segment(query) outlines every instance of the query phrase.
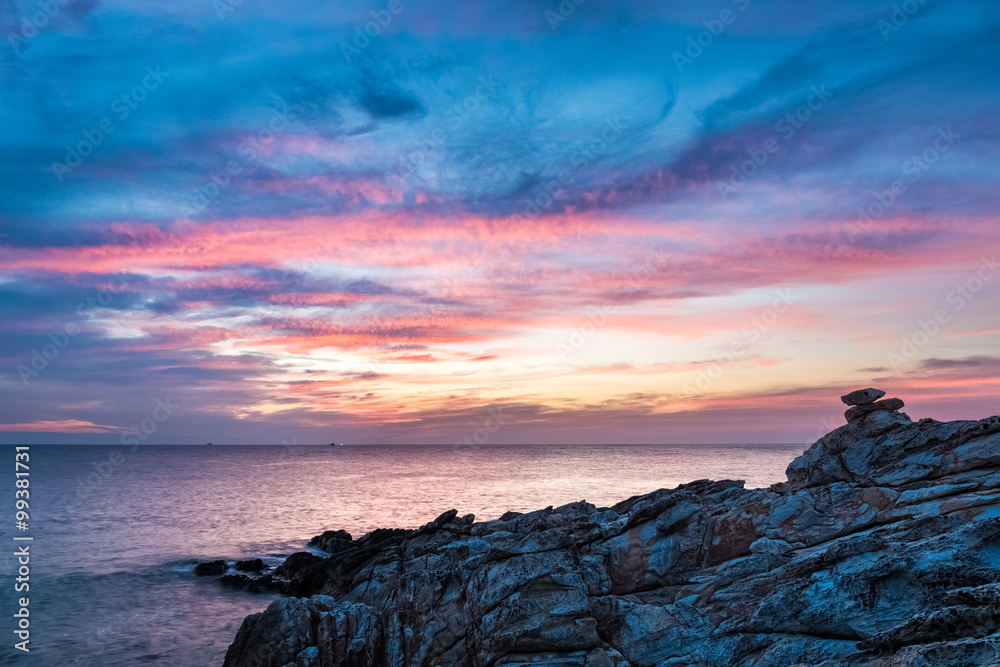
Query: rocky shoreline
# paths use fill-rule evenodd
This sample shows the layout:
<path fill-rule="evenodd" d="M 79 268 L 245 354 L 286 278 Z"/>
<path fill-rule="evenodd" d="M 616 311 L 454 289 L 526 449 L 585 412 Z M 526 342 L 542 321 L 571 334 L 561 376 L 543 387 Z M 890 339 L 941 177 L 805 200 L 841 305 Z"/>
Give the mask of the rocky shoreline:
<path fill-rule="evenodd" d="M 376 530 L 356 540 L 344 531 L 327 531 L 309 543 L 329 554 L 296 553 L 271 573 L 251 562 L 223 580 L 228 586 L 277 589 L 289 596 L 246 618 L 225 658 L 224 667 L 446 666 L 535 665 L 707 667 L 976 666 L 1000 664 L 1000 416 L 974 421 L 910 420 L 899 399 L 881 399 L 885 392 L 868 388 L 845 396 L 848 423 L 823 437 L 789 465 L 786 480 L 767 489 L 745 489 L 742 482 L 702 480 L 626 500 L 603 509 L 583 501 L 483 522 L 451 510 L 417 530 Z M 201 573 L 219 573 L 217 564 Z"/>

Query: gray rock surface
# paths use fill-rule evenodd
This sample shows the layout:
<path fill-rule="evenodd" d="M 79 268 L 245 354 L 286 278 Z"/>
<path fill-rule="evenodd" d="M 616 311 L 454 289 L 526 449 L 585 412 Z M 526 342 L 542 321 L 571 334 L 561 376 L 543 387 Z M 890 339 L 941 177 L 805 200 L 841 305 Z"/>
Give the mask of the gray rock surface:
<path fill-rule="evenodd" d="M 606 509 L 582 502 L 477 523 L 452 511 L 414 531 L 376 531 L 355 541 L 332 535 L 337 552 L 326 558 L 292 557 L 282 568 L 292 595 L 245 619 L 225 659 L 225 667 L 462 666 L 513 665 L 603 667 L 647 666 L 672 667 L 956 667 L 1000 664 L 1000 416 L 977 421 L 915 422 L 894 410 L 876 410 L 827 434 L 788 466 L 787 480 L 768 489 L 745 489 L 742 482 L 703 480 L 631 498 Z"/>

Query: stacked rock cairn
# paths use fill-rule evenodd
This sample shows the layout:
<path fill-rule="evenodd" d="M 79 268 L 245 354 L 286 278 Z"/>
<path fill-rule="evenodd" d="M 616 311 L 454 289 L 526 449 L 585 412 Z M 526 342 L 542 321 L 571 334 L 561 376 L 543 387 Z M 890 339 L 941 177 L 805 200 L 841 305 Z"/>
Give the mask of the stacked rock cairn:
<path fill-rule="evenodd" d="M 850 407 L 845 413 L 845 417 L 849 423 L 873 412 L 882 411 L 896 411 L 904 407 L 904 402 L 898 398 L 892 398 L 880 400 L 887 393 L 882 390 L 870 388 L 853 391 L 841 397 L 842 402 Z"/>

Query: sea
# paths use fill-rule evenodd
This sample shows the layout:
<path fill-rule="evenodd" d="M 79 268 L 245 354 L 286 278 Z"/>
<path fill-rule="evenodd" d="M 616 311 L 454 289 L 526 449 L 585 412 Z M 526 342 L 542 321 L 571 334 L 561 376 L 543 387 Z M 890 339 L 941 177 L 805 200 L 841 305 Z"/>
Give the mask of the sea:
<path fill-rule="evenodd" d="M 26 526 L 16 524 L 15 447 L 2 446 L 0 490 L 8 517 L 0 516 L 4 543 L 0 607 L 4 628 L 0 664 L 47 667 L 221 667 L 227 649 L 245 616 L 265 609 L 277 594 L 226 590 L 215 577 L 197 577 L 192 570 L 201 560 L 261 558 L 273 566 L 290 553 L 307 550 L 308 539 L 329 529 L 345 529 L 356 538 L 378 527 L 418 527 L 452 508 L 486 521 L 511 510 L 522 512 L 583 500 L 605 507 L 635 495 L 700 479 L 741 479 L 749 489 L 783 480 L 786 467 L 805 445 L 533 445 L 469 447 L 398 445 L 372 446 L 136 446 L 32 445 L 28 452 Z M 21 597 L 28 598 L 28 654 L 16 648 Z M 29 555 L 26 574 L 17 553 L 27 545 Z"/>

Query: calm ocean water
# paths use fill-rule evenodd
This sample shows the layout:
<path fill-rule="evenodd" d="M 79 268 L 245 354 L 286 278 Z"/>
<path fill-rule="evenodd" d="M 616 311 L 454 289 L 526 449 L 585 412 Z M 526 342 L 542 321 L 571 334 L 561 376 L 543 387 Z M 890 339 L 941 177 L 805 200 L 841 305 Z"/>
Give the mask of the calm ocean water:
<path fill-rule="evenodd" d="M 806 447 L 799 445 L 495 446 L 473 449 L 444 446 L 367 446 L 363 447 L 247 446 L 48 446 L 30 448 L 30 530 L 23 534 L 14 528 L 14 447 L 2 446 L 7 472 L 0 481 L 10 517 L 2 519 L 4 548 L 2 614 L 6 621 L 0 665 L 30 665 L 34 667 L 220 667 L 227 647 L 246 615 L 264 609 L 276 595 L 226 591 L 211 578 L 197 578 L 191 570 L 199 560 L 262 557 L 276 564 L 283 555 L 304 549 L 309 538 L 327 529 L 347 529 L 355 538 L 376 527 L 417 527 L 453 507 L 480 520 L 495 518 L 509 510 L 526 511 L 583 499 L 604 507 L 631 496 L 703 478 L 746 480 L 748 488 L 783 480 L 785 466 Z M 33 535 L 30 580 L 31 654 L 13 650 L 15 598 L 13 577 L 17 571 L 13 535 Z"/>

